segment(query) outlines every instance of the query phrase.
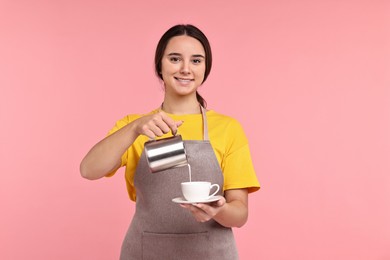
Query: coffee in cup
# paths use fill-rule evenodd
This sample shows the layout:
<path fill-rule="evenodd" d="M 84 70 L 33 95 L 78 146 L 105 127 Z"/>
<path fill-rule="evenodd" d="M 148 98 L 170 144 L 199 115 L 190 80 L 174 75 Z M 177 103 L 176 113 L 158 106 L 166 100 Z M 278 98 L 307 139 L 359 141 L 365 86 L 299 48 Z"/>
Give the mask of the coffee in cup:
<path fill-rule="evenodd" d="M 193 201 L 195 202 L 200 201 L 204 201 L 217 194 L 220 188 L 218 184 L 211 184 L 210 182 L 202 181 L 194 181 L 190 182 L 183 182 L 181 183 L 181 187 L 184 198 L 188 201 Z M 213 187 L 216 187 L 216 189 L 210 196 L 210 192 Z"/>

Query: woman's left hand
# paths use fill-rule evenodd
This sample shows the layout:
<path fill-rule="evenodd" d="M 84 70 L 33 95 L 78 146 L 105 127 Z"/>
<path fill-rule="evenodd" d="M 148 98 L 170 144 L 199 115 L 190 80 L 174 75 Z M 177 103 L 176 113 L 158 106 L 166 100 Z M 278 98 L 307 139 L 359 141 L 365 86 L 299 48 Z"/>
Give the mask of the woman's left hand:
<path fill-rule="evenodd" d="M 248 189 L 232 189 L 230 190 L 225 190 L 224 195 L 221 199 L 215 202 L 206 204 L 202 203 L 190 204 L 179 204 L 184 208 L 190 211 L 196 220 L 200 222 L 205 222 L 213 219 L 217 222 L 223 226 L 228 227 L 242 227 L 246 223 L 248 216 Z"/>
<path fill-rule="evenodd" d="M 181 207 L 188 209 L 191 212 L 195 219 L 199 222 L 206 222 L 213 218 L 220 212 L 222 208 L 226 203 L 226 199 L 222 196 L 220 200 L 210 203 L 203 203 L 185 204 L 181 204 L 180 203 Z"/>

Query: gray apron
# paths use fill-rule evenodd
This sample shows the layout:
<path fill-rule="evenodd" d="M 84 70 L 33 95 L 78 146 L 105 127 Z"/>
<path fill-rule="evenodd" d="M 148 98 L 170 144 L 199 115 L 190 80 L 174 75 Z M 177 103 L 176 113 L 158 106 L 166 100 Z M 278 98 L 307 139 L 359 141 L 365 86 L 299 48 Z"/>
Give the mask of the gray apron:
<path fill-rule="evenodd" d="M 149 169 L 144 150 L 135 171 L 134 183 L 136 190 L 136 210 L 122 245 L 120 260 L 169 260 L 206 259 L 231 260 L 238 259 L 237 252 L 232 229 L 224 227 L 212 219 L 205 223 L 197 222 L 190 212 L 172 201 L 173 198 L 182 196 L 180 183 L 189 181 L 188 167 L 175 168 L 152 174 Z M 203 141 L 188 140 L 184 141 L 189 164 L 191 165 L 193 181 L 207 181 L 218 184 L 223 188 L 223 175 L 208 137 L 207 118 L 203 107 L 202 109 L 203 125 Z"/>

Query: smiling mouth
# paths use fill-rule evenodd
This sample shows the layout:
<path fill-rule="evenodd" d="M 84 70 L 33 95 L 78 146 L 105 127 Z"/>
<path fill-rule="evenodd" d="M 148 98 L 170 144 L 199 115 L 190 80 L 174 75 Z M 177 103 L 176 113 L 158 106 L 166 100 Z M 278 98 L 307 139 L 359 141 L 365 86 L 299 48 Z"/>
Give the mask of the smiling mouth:
<path fill-rule="evenodd" d="M 175 77 L 175 79 L 181 82 L 189 82 L 194 81 L 194 79 L 190 79 L 180 78 Z"/>

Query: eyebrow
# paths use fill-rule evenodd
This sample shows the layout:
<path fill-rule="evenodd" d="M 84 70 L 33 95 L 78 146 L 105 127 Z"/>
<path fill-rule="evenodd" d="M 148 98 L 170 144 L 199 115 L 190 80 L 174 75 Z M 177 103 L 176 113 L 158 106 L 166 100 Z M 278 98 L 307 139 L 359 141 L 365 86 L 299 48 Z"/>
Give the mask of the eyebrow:
<path fill-rule="evenodd" d="M 192 56 L 192 57 L 196 57 L 205 59 L 204 55 L 199 54 L 195 54 L 193 55 Z M 179 53 L 169 53 L 168 56 L 183 56 Z"/>

